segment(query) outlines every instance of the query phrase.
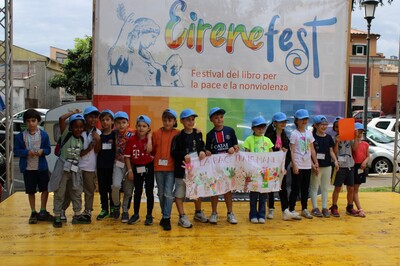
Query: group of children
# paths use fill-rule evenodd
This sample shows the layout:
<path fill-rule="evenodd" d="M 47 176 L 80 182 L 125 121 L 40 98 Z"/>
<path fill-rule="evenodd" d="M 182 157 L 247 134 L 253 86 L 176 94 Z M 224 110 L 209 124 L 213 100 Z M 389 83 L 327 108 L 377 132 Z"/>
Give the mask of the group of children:
<path fill-rule="evenodd" d="M 72 201 L 73 214 L 72 224 L 86 224 L 91 223 L 97 176 L 101 205 L 101 211 L 95 219 L 100 220 L 108 217 L 119 219 L 124 223 L 133 224 L 140 222 L 140 203 L 144 186 L 147 202 L 145 225 L 153 224 L 154 190 L 154 179 L 157 183 L 158 194 L 162 215 L 160 223 L 164 230 L 171 230 L 171 212 L 174 201 L 179 214 L 178 225 L 189 229 L 193 226 L 184 210 L 184 202 L 186 193 L 185 170 L 181 164 L 190 164 L 191 158 L 199 157 L 200 160 L 213 154 L 226 153 L 232 154 L 240 150 L 235 132 L 232 128 L 224 125 L 224 109 L 215 106 L 209 112 L 209 118 L 214 127 L 207 135 L 204 143 L 202 132 L 195 127 L 195 119 L 198 115 L 191 109 L 184 109 L 180 114 L 179 119 L 184 128 L 180 131 L 176 129 L 178 116 L 174 109 L 165 109 L 162 114 L 163 127 L 151 132 L 151 119 L 145 115 L 141 115 L 136 118 L 134 130 L 129 127 L 130 121 L 128 114 L 121 111 L 114 114 L 111 110 L 98 111 L 95 106 L 87 106 L 82 114 L 76 109 L 59 117 L 61 136 L 56 148 L 59 158 L 49 179 L 46 157 L 51 151 L 49 137 L 45 131 L 39 129 L 40 116 L 34 108 L 26 111 L 23 118 L 28 128 L 17 135 L 14 150 L 15 155 L 20 157 L 20 169 L 23 175 L 31 209 L 29 223 L 34 224 L 40 221 L 52 221 L 54 227 L 59 228 L 67 219 L 64 213 Z M 279 193 L 283 220 L 300 220 L 304 218 L 339 216 L 337 201 L 343 184 L 347 185 L 347 202 L 346 213 L 355 216 L 365 217 L 358 195 L 359 186 L 366 181 L 366 169 L 369 158 L 368 144 L 362 140 L 364 129 L 360 123 L 355 124 L 355 139 L 350 141 L 341 140 L 338 129 L 338 122 L 342 117 L 336 117 L 333 128 L 337 135 L 333 137 L 326 133 L 328 122 L 325 116 L 319 115 L 313 117 L 313 131 L 307 130 L 309 115 L 307 110 L 301 109 L 294 113 L 296 128 L 288 138 L 285 128 L 288 119 L 284 113 L 280 112 L 274 114 L 268 128 L 266 120 L 260 115 L 252 120 L 253 135 L 246 138 L 243 145 L 244 150 L 250 152 L 263 152 L 282 151 L 286 152 L 285 169 L 291 164 L 291 190 L 288 194 L 286 176 L 284 175 Z M 254 223 L 265 223 L 266 219 L 274 219 L 274 193 L 262 193 L 250 191 L 250 203 L 249 222 Z M 195 209 L 194 220 L 216 224 L 218 220 L 217 205 L 219 196 L 213 196 L 211 200 L 212 213 L 208 219 L 201 207 L 201 198 L 194 200 Z M 227 211 L 227 221 L 235 225 L 237 221 L 232 209 L 232 192 L 228 192 L 224 195 Z M 49 192 L 54 192 L 53 216 L 46 210 L 46 206 Z M 38 187 L 41 194 L 41 209 L 38 213 L 35 208 L 35 194 Z M 332 205 L 328 211 L 328 192 L 330 181 L 335 186 L 332 196 Z M 317 191 L 321 188 L 322 212 L 317 206 Z M 295 212 L 295 205 L 300 192 L 301 213 Z M 133 215 L 129 218 L 129 211 L 133 194 Z M 309 212 L 307 204 L 310 195 L 313 210 Z M 84 195 L 84 209 L 82 213 L 82 191 Z M 95 127 L 100 119 L 101 131 Z M 353 207 L 353 202 L 357 205 L 357 211 Z M 122 203 L 119 197 L 123 191 Z"/>

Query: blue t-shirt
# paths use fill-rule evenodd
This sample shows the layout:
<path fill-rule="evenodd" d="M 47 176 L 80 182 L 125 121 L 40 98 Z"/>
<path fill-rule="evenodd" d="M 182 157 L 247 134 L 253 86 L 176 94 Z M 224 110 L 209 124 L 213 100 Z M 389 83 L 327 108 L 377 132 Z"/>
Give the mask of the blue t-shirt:
<path fill-rule="evenodd" d="M 233 146 L 238 144 L 238 141 L 234 130 L 230 127 L 224 126 L 222 130 L 217 131 L 215 128 L 208 132 L 206 138 L 206 150 L 210 150 L 212 154 L 224 153 L 227 153 L 229 148 L 233 147 Z"/>
<path fill-rule="evenodd" d="M 113 168 L 116 153 L 115 142 L 116 137 L 115 136 L 115 131 L 112 131 L 111 133 L 107 135 L 103 134 L 100 135 L 101 143 L 101 148 L 97 156 L 97 167 L 98 169 L 105 168 L 110 169 L 108 168 Z"/>
<path fill-rule="evenodd" d="M 313 134 L 315 140 L 313 144 L 317 155 L 319 167 L 326 167 L 331 166 L 331 161 L 330 148 L 333 148 L 334 144 L 332 137 L 328 134 L 327 134 L 323 137 L 316 134 Z"/>

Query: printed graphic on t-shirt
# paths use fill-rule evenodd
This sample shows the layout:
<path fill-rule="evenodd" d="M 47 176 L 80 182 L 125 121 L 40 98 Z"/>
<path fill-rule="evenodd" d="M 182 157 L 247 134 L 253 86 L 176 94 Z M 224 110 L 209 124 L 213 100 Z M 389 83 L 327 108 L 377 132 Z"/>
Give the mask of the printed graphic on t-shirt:
<path fill-rule="evenodd" d="M 306 154 L 309 150 L 310 149 L 308 141 L 306 135 L 301 135 L 299 142 L 300 150 L 300 152 Z"/>

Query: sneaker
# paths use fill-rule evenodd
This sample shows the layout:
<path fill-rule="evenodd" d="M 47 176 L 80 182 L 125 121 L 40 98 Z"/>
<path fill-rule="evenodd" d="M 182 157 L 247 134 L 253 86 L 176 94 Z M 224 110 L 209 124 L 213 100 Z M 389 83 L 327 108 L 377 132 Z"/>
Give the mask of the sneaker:
<path fill-rule="evenodd" d="M 250 221 L 251 223 L 256 224 L 258 223 L 258 219 L 256 218 L 251 218 Z"/>
<path fill-rule="evenodd" d="M 116 219 L 118 219 L 120 216 L 120 206 L 118 205 L 119 206 L 114 206 L 113 218 Z"/>
<path fill-rule="evenodd" d="M 324 208 L 322 210 L 322 215 L 326 218 L 330 218 L 330 214 L 328 209 Z"/>
<path fill-rule="evenodd" d="M 302 218 L 299 213 L 294 210 L 292 211 L 291 212 L 293 221 L 294 220 L 302 220 Z"/>
<path fill-rule="evenodd" d="M 311 214 L 316 217 L 323 217 L 323 215 L 320 211 L 319 208 L 316 208 L 312 209 L 312 210 Z"/>
<path fill-rule="evenodd" d="M 104 220 L 102 219 L 107 218 L 109 217 L 109 213 L 105 210 L 102 210 L 99 215 L 98 215 L 96 219 L 99 220 Z"/>
<path fill-rule="evenodd" d="M 53 220 L 53 227 L 56 228 L 61 228 L 62 226 L 62 222 L 60 218 L 61 217 L 54 217 Z"/>
<path fill-rule="evenodd" d="M 165 218 L 162 226 L 165 231 L 170 231 L 171 229 L 171 227 L 170 218 L 166 218 L 166 220 Z"/>
<path fill-rule="evenodd" d="M 293 219 L 294 216 L 293 216 L 292 212 L 289 211 L 289 209 L 285 209 L 282 214 L 282 219 L 286 221 Z"/>
<path fill-rule="evenodd" d="M 237 224 L 237 220 L 233 212 L 229 213 L 227 215 L 227 221 L 231 224 Z"/>
<path fill-rule="evenodd" d="M 138 214 L 134 214 L 134 216 L 133 214 L 129 220 L 128 219 L 128 224 L 134 224 L 139 222 L 140 220 L 140 218 Z"/>
<path fill-rule="evenodd" d="M 129 213 L 127 212 L 123 212 L 121 216 L 121 222 L 123 223 L 127 223 L 129 220 Z"/>
<path fill-rule="evenodd" d="M 110 207 L 110 210 L 108 218 L 110 218 L 114 217 L 114 207 Z"/>
<path fill-rule="evenodd" d="M 84 218 L 84 219 L 88 221 L 88 223 L 91 223 L 91 212 L 89 211 L 85 211 L 81 214 Z"/>
<path fill-rule="evenodd" d="M 49 212 L 44 210 L 45 211 L 40 211 L 38 215 L 37 216 L 38 221 L 50 221 L 50 222 L 54 220 L 54 218 Z"/>
<path fill-rule="evenodd" d="M 150 215 L 148 214 L 147 213 L 145 221 L 145 225 L 152 225 L 153 223 L 153 218 L 151 214 Z"/>
<path fill-rule="evenodd" d="M 312 219 L 313 217 L 310 212 L 306 209 L 305 208 L 302 212 L 302 216 L 308 219 Z"/>
<path fill-rule="evenodd" d="M 218 220 L 218 214 L 215 212 L 213 212 L 210 217 L 209 222 L 212 224 L 217 224 Z"/>
<path fill-rule="evenodd" d="M 38 216 L 37 212 L 36 211 L 32 211 L 34 212 L 31 212 L 31 214 L 29 218 L 29 224 L 37 224 L 38 220 L 37 216 Z"/>
<path fill-rule="evenodd" d="M 274 215 L 274 208 L 273 210 L 272 208 L 268 210 L 267 220 L 268 219 L 273 219 Z"/>
<path fill-rule="evenodd" d="M 202 210 L 199 212 L 196 211 L 196 212 L 194 216 L 194 220 L 195 220 L 199 221 L 203 223 L 207 223 L 208 221 L 208 219 Z"/>
<path fill-rule="evenodd" d="M 178 225 L 179 225 L 184 228 L 191 228 L 192 226 L 192 225 L 187 216 L 188 215 L 183 214 L 185 215 L 181 215 L 180 219 L 179 217 Z"/>
<path fill-rule="evenodd" d="M 164 226 L 164 223 L 166 219 L 164 218 L 162 218 L 159 223 L 160 226 Z"/>
<path fill-rule="evenodd" d="M 60 216 L 61 223 L 62 222 L 67 222 L 67 218 L 65 214 L 65 210 L 62 210 Z"/>
<path fill-rule="evenodd" d="M 88 215 L 84 215 L 83 214 L 79 215 L 74 215 L 73 217 L 72 224 L 90 224 L 91 222 L 91 220 L 90 220 Z"/>
<path fill-rule="evenodd" d="M 263 218 L 259 218 L 258 221 L 259 224 L 264 224 L 265 223 L 265 219 Z"/>
<path fill-rule="evenodd" d="M 339 214 L 337 205 L 333 205 L 330 207 L 331 213 L 331 215 L 334 217 L 340 217 L 340 214 Z"/>
<path fill-rule="evenodd" d="M 357 216 L 358 214 L 358 213 L 354 208 L 353 210 L 353 205 L 351 204 L 352 205 L 348 205 L 346 208 L 346 214 L 352 216 Z"/>

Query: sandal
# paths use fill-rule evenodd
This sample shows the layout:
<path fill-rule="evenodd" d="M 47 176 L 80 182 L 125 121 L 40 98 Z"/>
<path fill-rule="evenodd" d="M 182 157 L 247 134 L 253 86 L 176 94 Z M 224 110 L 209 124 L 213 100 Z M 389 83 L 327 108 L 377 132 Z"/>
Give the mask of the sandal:
<path fill-rule="evenodd" d="M 363 210 L 364 209 L 360 209 L 357 211 L 357 215 L 360 217 L 364 217 L 363 218 L 367 216 L 365 214 Z"/>

